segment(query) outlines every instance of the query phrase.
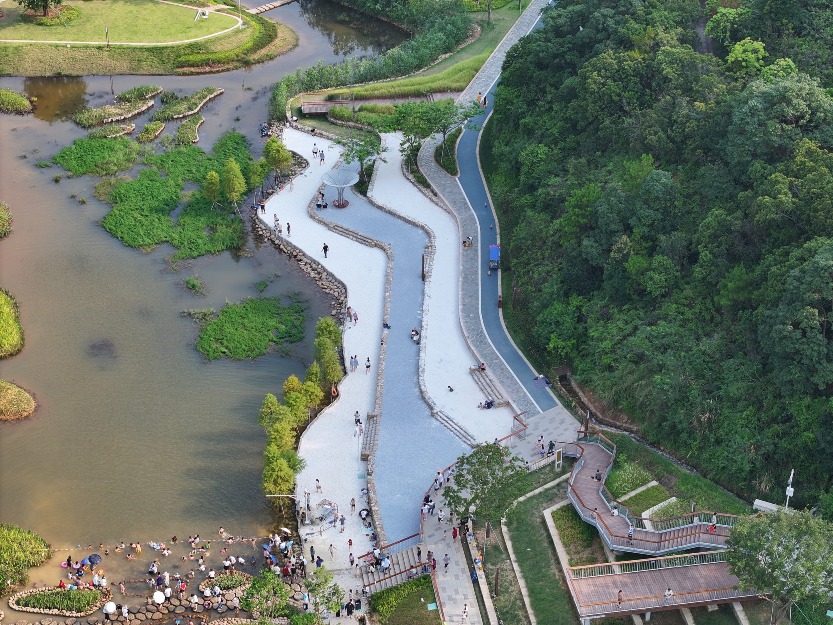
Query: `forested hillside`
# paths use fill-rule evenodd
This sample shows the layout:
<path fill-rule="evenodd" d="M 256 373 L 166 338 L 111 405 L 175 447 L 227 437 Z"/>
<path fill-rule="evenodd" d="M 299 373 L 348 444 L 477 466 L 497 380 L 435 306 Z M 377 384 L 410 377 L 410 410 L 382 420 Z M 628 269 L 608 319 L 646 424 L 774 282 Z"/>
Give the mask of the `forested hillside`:
<path fill-rule="evenodd" d="M 723 0 L 704 9 L 696 0 L 562 0 L 545 16 L 544 25 L 509 52 L 495 102 L 495 112 L 484 134 L 481 155 L 499 215 L 506 266 L 504 291 L 512 331 L 549 366 L 570 365 L 577 379 L 603 400 L 634 417 L 647 437 L 737 493 L 781 501 L 789 468 L 796 468 L 796 504 L 833 509 L 833 240 L 833 99 L 825 87 L 833 85 L 833 6 L 823 0 Z M 701 37 L 707 19 L 714 40 Z"/>

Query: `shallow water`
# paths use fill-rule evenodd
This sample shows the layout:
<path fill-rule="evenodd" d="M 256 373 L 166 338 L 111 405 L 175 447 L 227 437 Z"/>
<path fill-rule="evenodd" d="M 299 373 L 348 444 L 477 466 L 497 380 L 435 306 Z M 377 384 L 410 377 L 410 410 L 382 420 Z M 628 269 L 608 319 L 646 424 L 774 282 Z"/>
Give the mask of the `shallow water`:
<path fill-rule="evenodd" d="M 260 488 L 263 436 L 256 419 L 265 392 L 280 393 L 280 384 L 291 373 L 302 374 L 311 357 L 314 321 L 330 312 L 331 302 L 292 264 L 269 247 L 258 248 L 249 240 L 250 256 L 219 255 L 181 264 L 175 272 L 164 258 L 172 252 L 166 245 L 146 254 L 123 246 L 97 224 L 110 208 L 91 197 L 94 178 L 51 180 L 61 169 L 34 166 L 85 133 L 66 120 L 81 106 L 102 104 L 119 92 L 138 84 L 158 84 L 170 89 L 195 89 L 212 83 L 227 91 L 204 108 L 200 146 L 207 150 L 224 131 L 235 127 L 251 138 L 255 157 L 263 146 L 256 127 L 265 118 L 270 84 L 297 67 L 378 51 L 402 39 L 389 26 L 350 16 L 342 6 L 308 2 L 288 5 L 267 14 L 293 28 L 300 36 L 299 48 L 266 64 L 221 75 L 190 77 L 91 76 L 82 78 L 0 79 L 0 85 L 39 96 L 35 117 L 0 116 L 0 196 L 13 208 L 15 232 L 0 244 L 0 284 L 14 294 L 20 304 L 27 345 L 19 356 L 0 362 L 0 375 L 34 392 L 40 408 L 28 421 L 0 426 L 0 519 L 36 530 L 58 547 L 71 544 L 163 539 L 175 534 L 214 533 L 221 524 L 235 534 L 251 535 L 265 531 L 270 520 Z M 221 307 L 225 302 L 258 295 L 253 283 L 280 274 L 264 295 L 302 292 L 310 304 L 307 338 L 283 355 L 274 353 L 251 362 L 205 362 L 193 347 L 197 327 L 180 312 L 190 308 Z M 196 273 L 207 285 L 206 297 L 193 296 L 181 282 Z M 140 129 L 151 113 L 134 120 Z"/>

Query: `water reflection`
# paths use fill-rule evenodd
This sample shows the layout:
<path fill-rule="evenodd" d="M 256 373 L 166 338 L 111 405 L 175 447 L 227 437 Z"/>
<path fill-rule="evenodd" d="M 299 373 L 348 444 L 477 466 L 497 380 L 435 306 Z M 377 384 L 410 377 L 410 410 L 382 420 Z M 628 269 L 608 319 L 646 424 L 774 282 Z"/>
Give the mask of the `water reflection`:
<path fill-rule="evenodd" d="M 357 49 L 378 54 L 400 43 L 406 38 L 406 34 L 400 30 L 343 5 L 317 0 L 299 0 L 301 11 L 306 21 L 312 28 L 326 37 L 335 54 L 347 56 L 354 53 Z M 364 37 L 358 38 L 355 33 L 359 33 Z M 361 41 L 366 36 L 369 41 Z M 380 23 L 385 26 L 380 28 Z"/>
<path fill-rule="evenodd" d="M 83 77 L 53 76 L 51 77 L 36 77 L 24 79 L 23 90 L 27 96 L 37 100 L 34 112 L 34 117 L 49 122 L 70 120 L 73 115 L 86 106 L 86 99 L 87 83 Z"/>

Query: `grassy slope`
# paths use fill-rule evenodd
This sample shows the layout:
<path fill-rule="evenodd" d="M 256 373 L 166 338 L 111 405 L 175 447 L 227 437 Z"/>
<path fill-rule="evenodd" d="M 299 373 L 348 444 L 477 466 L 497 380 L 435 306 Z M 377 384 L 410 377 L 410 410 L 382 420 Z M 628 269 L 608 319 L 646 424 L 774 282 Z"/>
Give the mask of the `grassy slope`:
<path fill-rule="evenodd" d="M 6 292 L 0 289 L 0 359 L 12 356 L 19 352 L 22 349 L 24 340 L 22 328 L 20 324 L 17 305 L 13 298 Z"/>
<path fill-rule="evenodd" d="M 127 74 L 160 75 L 186 73 L 176 65 L 177 60 L 185 55 L 222 52 L 236 49 L 245 44 L 254 33 L 251 27 L 222 36 L 191 44 L 153 47 L 112 47 L 108 50 L 105 46 L 74 46 L 70 48 L 57 44 L 0 44 L 0 75 L 43 76 L 62 74 L 68 75 L 105 74 Z M 276 41 L 262 51 L 254 54 L 254 60 L 266 60 L 260 56 L 272 57 L 292 49 L 297 45 L 298 39 L 294 31 L 281 24 L 277 24 L 278 35 Z"/>
<path fill-rule="evenodd" d="M 105 2 L 80 2 L 75 5 L 80 11 L 80 16 L 65 26 L 39 26 L 20 19 L 21 9 L 16 5 L 5 6 L 6 17 L 0 24 L 0 39 L 101 42 L 105 42 L 105 27 L 109 26 L 110 42 L 142 42 L 157 43 L 187 40 L 217 33 L 234 26 L 237 21 L 231 16 L 213 12 L 205 19 L 194 20 L 195 10 L 191 8 L 149 0 L 109 0 Z"/>

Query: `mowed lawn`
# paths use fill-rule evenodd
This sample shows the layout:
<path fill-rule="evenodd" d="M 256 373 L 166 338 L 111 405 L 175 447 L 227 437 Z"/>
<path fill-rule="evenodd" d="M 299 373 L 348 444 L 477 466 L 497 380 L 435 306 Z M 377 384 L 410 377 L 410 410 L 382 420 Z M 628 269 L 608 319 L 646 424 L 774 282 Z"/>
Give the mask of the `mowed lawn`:
<path fill-rule="evenodd" d="M 236 25 L 236 19 L 229 15 L 210 12 L 208 17 L 195 20 L 196 10 L 192 8 L 159 2 L 155 0 L 99 0 L 70 2 L 81 14 L 67 25 L 41 26 L 28 23 L 21 19 L 21 10 L 17 4 L 8 0 L 0 4 L 5 12 L 5 18 L 0 21 L 0 40 L 105 42 L 105 27 L 109 27 L 110 43 L 165 43 L 193 39 L 220 32 Z"/>

